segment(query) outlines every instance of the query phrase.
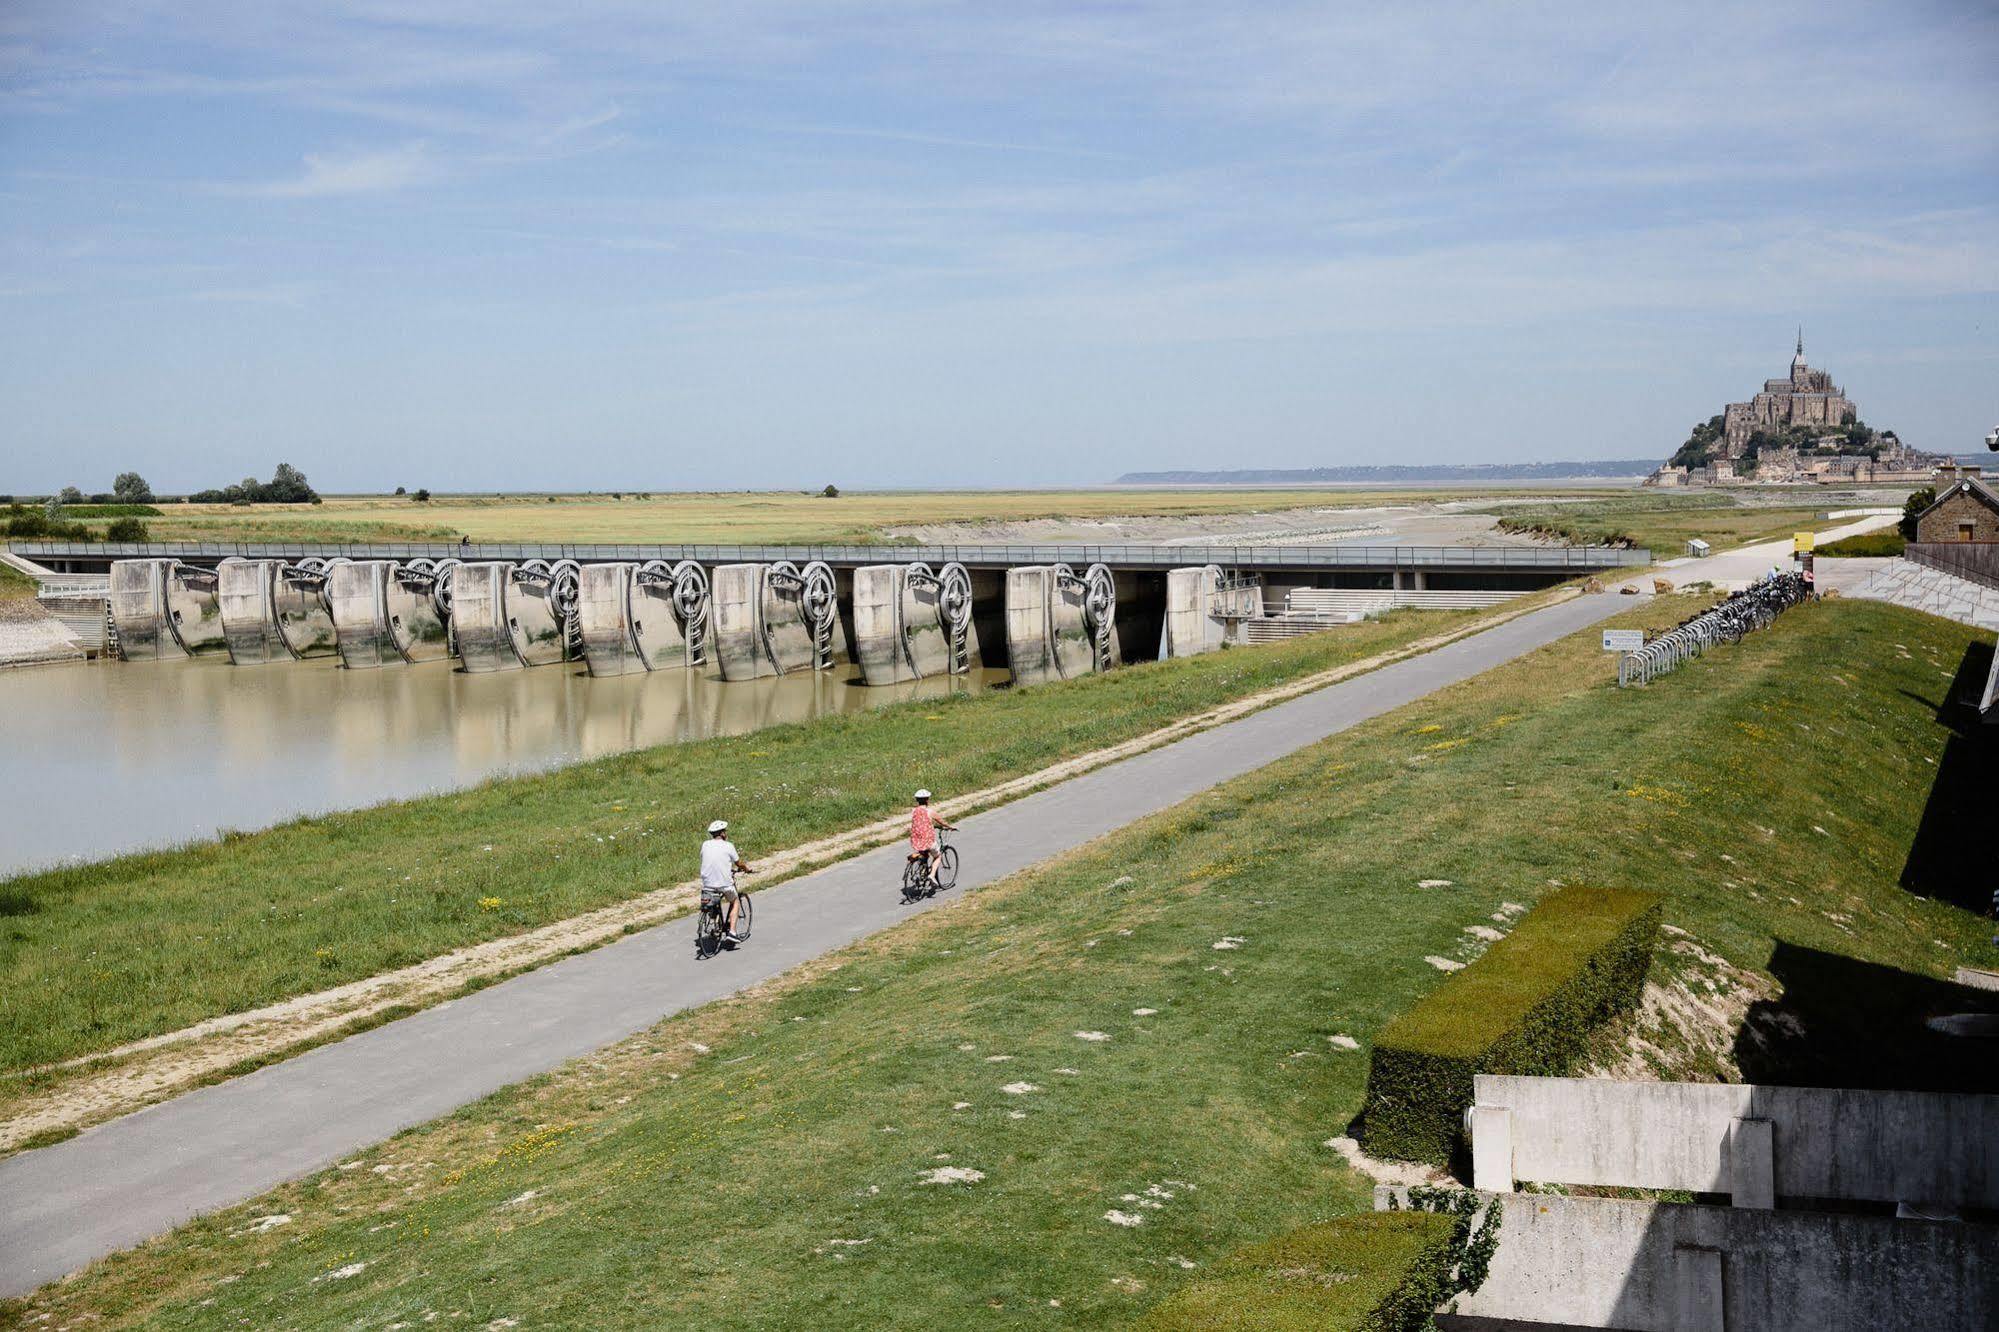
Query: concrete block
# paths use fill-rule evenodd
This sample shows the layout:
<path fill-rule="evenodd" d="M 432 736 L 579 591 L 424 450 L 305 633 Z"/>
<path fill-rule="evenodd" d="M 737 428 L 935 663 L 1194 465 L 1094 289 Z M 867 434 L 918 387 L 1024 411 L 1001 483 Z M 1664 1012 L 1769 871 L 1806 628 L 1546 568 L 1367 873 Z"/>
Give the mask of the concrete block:
<path fill-rule="evenodd" d="M 1775 1165 L 1773 1125 L 1769 1120 L 1744 1118 L 1733 1121 L 1729 1133 L 1727 1151 L 1731 1202 L 1735 1207 L 1772 1208 L 1775 1204 Z"/>
<path fill-rule="evenodd" d="M 1695 1246 L 1679 1246 L 1674 1251 L 1675 1271 L 1674 1327 L 1685 1332 L 1723 1332 L 1726 1327 L 1722 1254 L 1718 1250 Z"/>
<path fill-rule="evenodd" d="M 1222 644 L 1226 622 L 1218 613 L 1222 570 L 1216 564 L 1170 570 L 1166 575 L 1165 606 L 1159 654 L 1161 660 L 1196 655 L 1217 649 Z"/>
<path fill-rule="evenodd" d="M 1515 1183 L 1510 1112 L 1505 1107 L 1475 1105 L 1466 1113 L 1472 1145 L 1473 1187 L 1481 1191 L 1503 1193 L 1512 1192 Z"/>

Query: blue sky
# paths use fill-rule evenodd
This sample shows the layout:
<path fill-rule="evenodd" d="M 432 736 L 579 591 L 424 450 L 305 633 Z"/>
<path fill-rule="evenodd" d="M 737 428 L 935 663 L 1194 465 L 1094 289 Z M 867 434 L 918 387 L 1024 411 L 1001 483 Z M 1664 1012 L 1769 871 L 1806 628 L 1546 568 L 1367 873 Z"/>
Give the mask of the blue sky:
<path fill-rule="evenodd" d="M 0 490 L 98 489 L 132 466 L 163 490 L 221 483 L 292 461 L 324 489 L 1086 484 L 1132 469 L 1663 456 L 1693 423 L 1786 368 L 1794 324 L 1874 422 L 1925 448 L 1969 451 L 1999 418 L 1999 18 L 1991 4 L 1617 5 L 848 2 L 679 4 L 466 0 L 186 3 L 0 2 Z"/>

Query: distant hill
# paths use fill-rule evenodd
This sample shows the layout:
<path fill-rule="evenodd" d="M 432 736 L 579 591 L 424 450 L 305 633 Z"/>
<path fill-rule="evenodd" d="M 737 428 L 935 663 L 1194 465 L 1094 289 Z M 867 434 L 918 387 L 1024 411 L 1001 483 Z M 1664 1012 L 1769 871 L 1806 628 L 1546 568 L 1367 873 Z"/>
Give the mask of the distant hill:
<path fill-rule="evenodd" d="M 1462 465 L 1416 465 L 1348 466 L 1296 469 L 1241 469 L 1237 470 L 1132 472 L 1119 476 L 1113 484 L 1285 485 L 1430 481 L 1531 481 L 1578 478 L 1642 478 L 1657 468 L 1655 459 L 1616 459 L 1608 460 Z"/>

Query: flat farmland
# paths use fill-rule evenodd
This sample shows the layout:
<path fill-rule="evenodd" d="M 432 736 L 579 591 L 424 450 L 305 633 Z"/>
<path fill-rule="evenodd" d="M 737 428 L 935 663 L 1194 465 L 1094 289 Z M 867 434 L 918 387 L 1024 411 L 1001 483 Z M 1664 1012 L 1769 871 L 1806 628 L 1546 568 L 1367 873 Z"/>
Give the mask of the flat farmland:
<path fill-rule="evenodd" d="M 1454 500 L 1556 495 L 1545 488 L 1517 491 L 1255 489 L 893 492 L 846 492 L 835 499 L 802 492 L 448 495 L 421 504 L 404 497 L 331 496 L 319 505 L 162 505 L 163 517 L 146 520 L 155 540 L 272 541 L 458 540 L 599 543 L 866 544 L 890 541 L 889 530 L 909 523 L 979 525 L 1042 518 L 1092 519 L 1226 515 L 1310 508 L 1353 508 L 1389 504 L 1431 504 Z"/>

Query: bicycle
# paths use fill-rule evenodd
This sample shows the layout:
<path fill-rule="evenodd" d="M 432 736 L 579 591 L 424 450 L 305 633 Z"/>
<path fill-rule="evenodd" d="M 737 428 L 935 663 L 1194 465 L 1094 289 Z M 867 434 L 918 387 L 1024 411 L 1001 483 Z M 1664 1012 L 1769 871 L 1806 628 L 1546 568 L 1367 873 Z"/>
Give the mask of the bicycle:
<path fill-rule="evenodd" d="M 695 938 L 697 958 L 712 956 L 727 943 L 726 900 L 719 895 L 710 900 L 704 900 L 697 913 Z M 750 936 L 752 920 L 752 904 L 750 894 L 738 888 L 737 943 L 747 942 Z"/>
<path fill-rule="evenodd" d="M 959 868 L 958 852 L 940 831 L 938 844 L 939 854 L 936 884 L 930 882 L 926 858 L 920 853 L 913 853 L 906 861 L 902 884 L 904 901 L 912 901 L 956 886 Z"/>

